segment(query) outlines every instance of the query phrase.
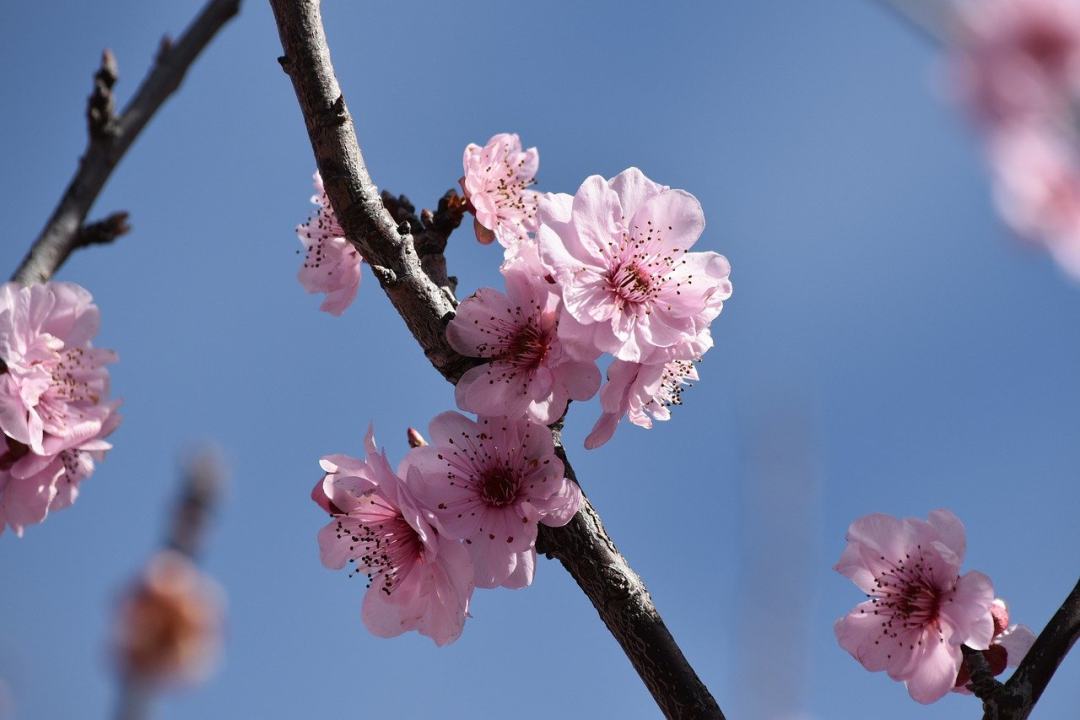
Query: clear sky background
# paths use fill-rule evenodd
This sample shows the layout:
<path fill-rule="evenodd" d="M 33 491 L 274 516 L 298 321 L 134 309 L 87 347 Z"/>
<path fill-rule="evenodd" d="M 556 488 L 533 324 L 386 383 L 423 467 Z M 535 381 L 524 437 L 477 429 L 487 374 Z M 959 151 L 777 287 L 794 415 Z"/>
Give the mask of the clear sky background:
<path fill-rule="evenodd" d="M 943 95 L 941 54 L 870 0 L 744 0 L 719 3 L 433 3 L 327 0 L 325 12 L 336 67 L 375 182 L 428 207 L 460 177 L 463 146 L 509 130 L 540 149 L 540 190 L 573 192 L 590 173 L 611 176 L 631 165 L 702 200 L 708 225 L 698 248 L 723 252 L 733 263 L 734 296 L 712 328 L 717 342 L 672 421 L 647 432 L 624 425 L 604 448 L 587 453 L 580 444 L 599 412 L 597 401 L 572 407 L 567 434 L 577 472 L 621 549 L 643 577 L 682 648 L 732 719 L 977 718 L 978 701 L 955 695 L 922 709 L 895 682 L 863 670 L 834 640 L 831 624 L 862 597 L 852 584 L 832 570 L 851 520 L 869 512 L 922 516 L 938 506 L 954 509 L 969 529 L 967 568 L 988 572 L 1016 619 L 1040 630 L 1076 581 L 1080 543 L 1080 291 L 1045 256 L 1012 239 L 994 215 L 977 139 Z M 395 461 L 405 452 L 405 430 L 453 406 L 452 389 L 432 370 L 366 269 L 358 301 L 340 318 L 328 317 L 298 284 L 295 225 L 308 217 L 314 163 L 292 87 L 275 62 L 281 49 L 267 2 L 246 0 L 241 16 L 226 28 L 122 162 L 91 215 L 130 210 L 134 232 L 114 245 L 77 253 L 59 275 L 91 289 L 104 315 L 98 344 L 120 352 L 111 376 L 125 416 L 110 453 L 73 506 L 17 538 L 0 536 L 0 676 L 17 719 L 110 717 L 116 696 L 105 645 L 113 599 L 161 540 L 183 450 L 204 439 L 220 444 L 234 475 L 206 552 L 206 567 L 229 593 L 226 656 L 210 683 L 161 702 L 159 718 L 439 717 L 443 718 L 658 717 L 658 711 L 616 644 L 561 565 L 543 560 L 529 590 L 478 592 L 462 639 L 442 650 L 415 634 L 388 641 L 369 636 L 358 617 L 364 581 L 320 566 L 315 535 L 326 519 L 308 497 L 324 453 L 358 452 L 369 421 Z M 179 33 L 200 3 L 6 3 L 3 9 L 0 190 L 5 220 L 0 267 L 12 271 L 54 206 L 85 144 L 84 104 L 102 47 L 116 51 L 124 100 L 147 69 L 162 32 Z M 463 291 L 499 284 L 497 247 L 480 247 L 467 230 L 455 233 L 447 256 Z M 1033 718 L 1073 718 L 1080 700 L 1080 659 L 1075 652 L 1060 669 Z"/>

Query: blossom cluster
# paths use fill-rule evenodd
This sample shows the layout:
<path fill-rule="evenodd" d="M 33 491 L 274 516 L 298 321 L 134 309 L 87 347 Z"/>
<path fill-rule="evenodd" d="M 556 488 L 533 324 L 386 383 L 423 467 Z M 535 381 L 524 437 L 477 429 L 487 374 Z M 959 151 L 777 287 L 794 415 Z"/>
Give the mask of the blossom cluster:
<path fill-rule="evenodd" d="M 951 690 L 965 692 L 971 674 L 964 661 L 962 647 L 984 652 L 994 674 L 1019 663 L 1035 639 L 1026 626 L 1010 625 L 1004 602 L 995 598 L 993 585 L 986 575 L 975 571 L 959 574 L 966 548 L 965 528 L 958 518 L 948 510 L 931 511 L 927 521 L 874 514 L 857 519 L 847 530 L 847 545 L 834 569 L 849 578 L 869 598 L 835 623 L 834 631 L 841 646 L 869 671 L 886 671 L 891 678 L 905 683 L 911 697 L 921 703 L 935 702 Z"/>
<path fill-rule="evenodd" d="M 459 353 L 487 361 L 468 371 L 457 384 L 456 400 L 460 409 L 486 415 L 498 410 L 509 415 L 522 413 L 545 425 L 561 419 L 570 400 L 588 400 L 601 387 L 597 358 L 606 353 L 613 357 L 601 395 L 603 413 L 585 443 L 591 449 L 608 442 L 623 415 L 642 428 L 670 417 L 669 406 L 680 402 L 682 384 L 698 378 L 694 364 L 713 344 L 709 326 L 732 293 L 728 260 L 716 253 L 690 251 L 705 227 L 702 209 L 694 195 L 655 183 L 634 167 L 610 179 L 589 176 L 574 195 L 528 191 L 538 164 L 535 148 L 523 152 L 517 135 L 494 136 L 484 148 L 472 145 L 466 150 L 463 186 L 480 225 L 503 245 L 505 292 L 485 287 L 463 302 L 447 330 L 448 343 Z"/>
<path fill-rule="evenodd" d="M 713 345 L 709 327 L 731 293 L 728 262 L 716 253 L 690 251 L 705 227 L 701 206 L 691 194 L 657 184 L 633 167 L 608 180 L 598 176 L 587 178 L 574 196 L 532 191 L 539 160 L 535 147 L 524 151 L 517 135 L 499 134 L 483 146 L 467 146 L 461 183 L 479 242 L 502 245 L 504 289 L 482 288 L 462 302 L 447 328 L 447 341 L 457 352 L 480 361 L 456 383 L 456 404 L 476 419 L 454 412 L 442 413 L 429 424 L 430 445 L 411 430 L 412 449 L 395 471 L 368 433 L 365 459 L 334 455 L 322 458 L 323 476 L 312 497 L 332 518 L 318 535 L 323 563 L 332 568 L 352 567 L 370 578 L 361 616 L 375 635 L 390 636 L 414 629 L 443 645 L 460 636 L 474 588 L 522 588 L 531 584 L 535 570 L 538 525 L 567 525 L 582 504 L 580 490 L 566 475 L 548 426 L 562 419 L 571 400 L 587 400 L 600 391 L 603 413 L 585 444 L 591 449 L 609 440 L 623 415 L 642 427 L 670 417 L 669 405 L 678 404 L 683 384 L 698 377 L 694 362 Z M 317 226 L 333 238 L 340 232 L 323 197 Z M 597 360 L 606 352 L 612 357 L 603 389 Z"/>
<path fill-rule="evenodd" d="M 1008 224 L 1021 236 L 1044 246 L 1067 272 L 1080 279 L 1080 73 L 1080 5 L 1073 0 L 988 0 L 959 4 L 958 26 L 959 32 L 955 74 L 960 92 L 984 131 L 999 209 Z"/>
<path fill-rule="evenodd" d="M 353 570 L 370 576 L 362 607 L 362 619 L 372 634 L 389 638 L 414 629 L 443 646 L 461 635 L 474 588 L 522 588 L 531 584 L 535 570 L 537 525 L 562 526 L 569 522 L 580 506 L 582 496 L 576 484 L 566 478 L 548 429 L 523 417 L 481 417 L 475 421 L 453 411 L 436 416 L 429 428 L 431 443 L 413 448 L 395 470 L 378 449 L 370 429 L 365 440 L 366 459 L 338 455 L 325 456 L 321 462 L 325 474 L 312 491 L 313 499 L 332 519 L 318 534 L 322 561 L 329 568 L 339 569 L 351 564 Z"/>
<path fill-rule="evenodd" d="M 104 439 L 119 425 L 118 402 L 108 399 L 109 377 L 105 364 L 116 361 L 116 353 L 91 346 L 99 325 L 99 312 L 89 292 L 74 283 L 52 282 L 25 287 L 9 282 L 0 287 L 0 450 L 0 533 L 9 525 L 21 537 L 25 526 L 42 522 L 49 512 L 67 507 L 76 500 L 81 482 L 88 478 L 111 445 Z"/>

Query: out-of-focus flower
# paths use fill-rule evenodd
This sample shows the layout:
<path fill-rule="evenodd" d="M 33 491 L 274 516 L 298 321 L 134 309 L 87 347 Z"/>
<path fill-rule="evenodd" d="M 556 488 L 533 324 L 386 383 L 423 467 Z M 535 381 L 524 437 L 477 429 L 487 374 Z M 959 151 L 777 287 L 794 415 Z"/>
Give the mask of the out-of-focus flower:
<path fill-rule="evenodd" d="M 520 139 L 516 134 L 501 133 L 492 137 L 484 147 L 469 143 L 463 154 L 464 175 L 460 183 L 475 215 L 474 227 L 478 241 L 487 245 L 495 240 L 508 249 L 527 238 L 528 233 L 535 230 L 536 212 L 536 192 L 528 189 L 533 184 L 539 163 L 538 152 L 535 147 L 523 151 Z"/>
<path fill-rule="evenodd" d="M 651 429 L 653 419 L 663 421 L 670 419 L 670 406 L 681 404 L 682 388 L 689 386 L 689 381 L 697 381 L 699 377 L 693 361 L 676 360 L 661 364 L 645 365 L 616 360 L 609 367 L 607 373 L 608 381 L 601 391 L 601 401 L 603 412 L 585 442 L 585 448 L 592 449 L 601 446 L 611 438 L 620 419 L 625 415 L 634 424 L 647 429 Z"/>
<path fill-rule="evenodd" d="M 835 569 L 851 579 L 869 598 L 835 623 L 834 630 L 840 645 L 871 672 L 886 671 L 893 680 L 904 681 L 912 698 L 921 703 L 935 702 L 954 686 L 962 661 L 962 644 L 980 651 L 988 648 L 994 633 L 994 622 L 990 610 L 994 595 L 990 579 L 981 573 L 972 571 L 960 576 L 959 571 L 965 551 L 964 525 L 948 510 L 931 511 L 928 522 L 916 519 L 899 519 L 881 514 L 868 515 L 853 522 L 846 533 L 848 543 Z"/>
<path fill-rule="evenodd" d="M 992 127 L 1068 111 L 1072 99 L 1080 89 L 1080 5 L 1074 0 L 969 0 L 958 4 L 957 24 L 959 32 L 955 65 L 961 93 L 978 117 Z"/>
<path fill-rule="evenodd" d="M 994 172 L 996 200 L 1002 215 L 1011 228 L 1021 236 L 1044 246 L 1064 270 L 1075 278 L 1080 279 L 1080 144 L 1075 136 L 1066 137 L 1047 127 L 1030 124 L 1005 128 L 992 135 L 989 142 L 991 164 Z"/>
<path fill-rule="evenodd" d="M 122 597 L 114 631 L 114 653 L 124 676 L 141 684 L 162 685 L 190 683 L 204 679 L 212 669 L 219 651 L 223 609 L 223 596 L 217 585 L 203 575 L 193 563 L 179 553 L 167 550 L 159 553 L 150 561 L 144 573 Z"/>
<path fill-rule="evenodd" d="M 431 445 L 410 451 L 404 464 L 419 474 L 418 482 L 412 484 L 417 494 L 429 506 L 450 537 L 463 539 L 472 557 L 477 586 L 519 588 L 531 584 L 535 567 L 537 523 L 560 527 L 569 522 L 580 506 L 581 495 L 577 485 L 564 477 L 564 465 L 556 455 L 549 428 L 521 418 L 481 418 L 475 422 L 456 412 L 445 412 L 430 423 Z"/>
<path fill-rule="evenodd" d="M 25 287 L 10 282 L 0 287 L 0 425 L 4 436 L 0 444 L 0 533 L 9 524 L 19 536 L 26 525 L 43 521 L 49 510 L 57 510 L 74 503 L 80 482 L 88 477 L 111 445 L 104 440 L 119 424 L 118 402 L 108 400 L 109 378 L 105 365 L 116 360 L 115 352 L 92 347 L 91 341 L 99 327 L 99 312 L 88 291 L 73 283 L 51 282 Z"/>
<path fill-rule="evenodd" d="M 331 515 L 331 522 L 318 533 L 322 564 L 337 570 L 352 562 L 356 571 L 371 576 L 362 607 L 362 618 L 369 631 L 381 637 L 392 637 L 413 629 L 442 645 L 456 640 L 462 632 L 473 588 L 473 570 L 469 555 L 461 543 L 447 538 L 429 519 L 429 511 L 416 500 L 409 486 L 391 469 L 385 455 L 379 452 L 370 429 L 365 439 L 366 461 L 338 454 L 324 457 L 320 464 L 326 474 L 313 489 L 312 498 Z"/>
<path fill-rule="evenodd" d="M 693 359 L 680 355 L 687 343 L 702 334 L 721 310 L 724 302 L 731 294 L 730 267 L 725 257 L 713 252 L 688 252 L 704 229 L 704 217 L 698 199 L 682 190 L 673 190 L 649 180 L 636 168 L 630 168 L 609 181 L 597 175 L 586 179 L 575 196 L 547 194 L 539 200 L 537 236 L 540 258 L 560 287 L 565 311 L 559 327 L 560 335 L 575 345 L 588 345 L 628 362 L 657 364 L 676 359 Z"/>
<path fill-rule="evenodd" d="M 986 660 L 993 675 L 999 675 L 1007 668 L 1017 667 L 1035 642 L 1036 636 L 1027 626 L 1020 624 L 1009 625 L 1009 616 L 1006 604 L 1001 598 L 995 598 L 990 609 L 994 626 L 994 636 L 989 647 L 981 651 Z M 965 694 L 971 694 L 966 686 L 970 680 L 970 671 L 966 659 L 958 674 L 953 691 Z"/>
<path fill-rule="evenodd" d="M 360 283 L 362 258 L 353 245 L 346 239 L 345 234 L 336 217 L 324 188 L 320 174 L 317 170 L 314 175 L 315 195 L 310 199 L 318 208 L 307 222 L 297 227 L 298 236 L 304 248 L 304 260 L 297 277 L 308 293 L 325 293 L 326 297 L 319 309 L 338 317 L 354 300 Z"/>
<path fill-rule="evenodd" d="M 456 316 L 448 325 L 447 338 L 452 348 L 466 356 L 483 358 L 489 361 L 467 371 L 456 385 L 456 400 L 459 408 L 483 415 L 528 416 L 543 424 L 551 424 L 562 416 L 570 399 L 587 400 L 595 394 L 600 384 L 600 373 L 594 361 L 577 359 L 564 347 L 558 336 L 560 298 L 554 287 L 542 278 L 512 267 L 505 272 L 506 295 L 492 288 L 482 288 L 460 305 Z"/>

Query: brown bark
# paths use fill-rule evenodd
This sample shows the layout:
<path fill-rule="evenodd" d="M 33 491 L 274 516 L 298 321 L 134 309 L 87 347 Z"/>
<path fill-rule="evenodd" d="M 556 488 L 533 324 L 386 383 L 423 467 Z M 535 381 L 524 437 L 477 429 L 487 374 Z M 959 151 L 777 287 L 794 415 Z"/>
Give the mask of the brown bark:
<path fill-rule="evenodd" d="M 12 278 L 25 285 L 48 281 L 74 249 L 106 240 L 101 233 L 88 233 L 95 226 L 84 227 L 86 217 L 113 170 L 142 130 L 168 97 L 178 89 L 189 67 L 225 23 L 239 12 L 240 0 L 210 0 L 177 41 L 163 40 L 152 68 L 121 115 L 115 117 L 112 89 L 118 77 L 116 60 L 107 49 L 103 54 L 101 66 L 95 75 L 93 91 L 88 101 L 87 114 L 89 142 L 78 168 L 55 210 Z M 123 232 L 117 232 L 108 237 L 110 241 Z"/>

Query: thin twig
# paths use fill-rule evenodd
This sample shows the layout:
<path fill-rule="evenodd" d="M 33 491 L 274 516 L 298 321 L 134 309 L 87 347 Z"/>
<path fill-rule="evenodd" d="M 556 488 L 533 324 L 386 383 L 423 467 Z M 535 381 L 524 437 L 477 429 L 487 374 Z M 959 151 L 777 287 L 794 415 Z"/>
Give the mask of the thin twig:
<path fill-rule="evenodd" d="M 952 16 L 952 3 L 948 0 L 878 0 L 878 4 L 888 11 L 931 45 L 938 48 L 951 46 L 953 39 L 951 32 Z"/>
<path fill-rule="evenodd" d="M 163 41 L 152 68 L 121 115 L 114 117 L 112 89 L 117 77 L 116 60 L 109 51 L 104 52 L 87 108 L 89 142 L 77 170 L 52 215 L 11 279 L 24 285 L 48 281 L 78 244 L 80 231 L 92 206 L 113 170 L 144 127 L 169 96 L 176 91 L 192 63 L 226 22 L 238 13 L 241 0 L 210 0 L 177 42 Z"/>
<path fill-rule="evenodd" d="M 1025 720 L 1029 715 L 1055 673 L 1057 668 L 1080 636 L 1080 580 L 1036 640 L 1032 647 L 1002 689 L 984 704 L 984 720 Z"/>
<path fill-rule="evenodd" d="M 381 285 L 436 369 L 453 384 L 476 360 L 457 354 L 446 341 L 445 325 L 454 315 L 455 302 L 422 268 L 411 221 L 399 224 L 386 208 L 366 170 L 353 124 L 333 69 L 317 0 L 271 0 L 284 53 L 278 61 L 292 80 L 324 186 L 347 236 L 370 264 Z M 668 718 L 723 719 L 720 709 L 672 639 L 640 578 L 635 574 L 607 534 L 596 511 L 586 499 L 582 509 L 566 528 L 544 532 L 538 540 L 538 549 L 560 560 L 585 592 Z M 573 479 L 573 470 L 567 462 L 567 473 Z"/>

